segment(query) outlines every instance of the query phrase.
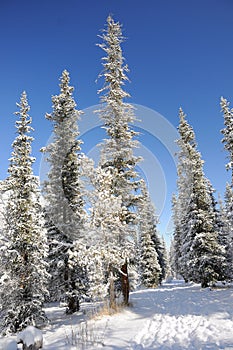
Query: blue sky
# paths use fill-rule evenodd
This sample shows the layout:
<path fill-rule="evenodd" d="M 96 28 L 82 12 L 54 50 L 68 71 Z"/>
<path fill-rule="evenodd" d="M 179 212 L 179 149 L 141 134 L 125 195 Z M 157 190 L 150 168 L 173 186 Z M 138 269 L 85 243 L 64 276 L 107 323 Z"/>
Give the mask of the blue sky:
<path fill-rule="evenodd" d="M 127 39 L 123 45 L 124 56 L 130 69 L 129 77 L 131 82 L 126 86 L 132 97 L 130 102 L 143 106 L 159 113 L 176 128 L 178 124 L 178 110 L 181 105 L 195 131 L 199 149 L 205 161 L 205 172 L 218 192 L 223 193 L 226 181 L 230 179 L 230 174 L 225 171 L 226 153 L 223 149 L 220 131 L 223 127 L 223 119 L 220 109 L 219 100 L 222 95 L 233 103 L 233 28 L 232 24 L 233 4 L 232 0 L 198 0 L 194 1 L 180 0 L 100 0 L 33 1 L 25 0 L 1 0 L 0 5 L 0 118 L 1 122 L 0 137 L 1 160 L 0 180 L 6 177 L 12 142 L 15 136 L 15 117 L 16 105 L 23 90 L 27 92 L 35 129 L 34 136 L 33 153 L 37 158 L 35 173 L 39 174 L 41 156 L 38 151 L 48 140 L 51 134 L 51 124 L 44 118 L 45 112 L 51 112 L 51 95 L 59 93 L 59 78 L 63 70 L 67 69 L 71 76 L 71 83 L 75 88 L 74 96 L 79 108 L 84 110 L 100 102 L 96 91 L 103 85 L 101 79 L 96 83 L 97 76 L 102 70 L 101 64 L 102 50 L 95 45 L 102 40 L 97 37 L 106 22 L 109 12 L 123 24 L 124 34 Z M 176 172 L 172 157 L 157 137 L 156 125 L 152 123 L 151 135 L 145 131 L 141 137 L 142 143 L 148 151 L 146 157 L 150 151 L 157 161 L 159 170 L 152 167 L 147 175 L 150 179 L 150 188 L 161 188 L 160 180 L 162 176 L 166 185 L 165 206 L 162 212 L 161 229 L 165 234 L 169 215 L 171 194 L 176 188 Z M 97 139 L 102 135 L 97 131 L 90 139 L 86 133 L 84 150 L 89 151 L 92 147 L 93 137 Z M 156 207 L 158 198 L 153 194 Z"/>

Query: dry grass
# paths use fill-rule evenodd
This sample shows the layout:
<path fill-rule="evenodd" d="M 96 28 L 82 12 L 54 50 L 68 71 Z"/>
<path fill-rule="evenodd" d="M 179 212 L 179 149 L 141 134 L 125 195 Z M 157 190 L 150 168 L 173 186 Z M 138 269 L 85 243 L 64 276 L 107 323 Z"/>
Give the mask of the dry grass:
<path fill-rule="evenodd" d="M 115 307 L 113 308 L 110 307 L 108 302 L 105 302 L 105 303 L 93 312 L 91 316 L 90 314 L 90 319 L 95 320 L 101 319 L 104 316 L 111 316 L 117 314 L 121 312 L 126 308 L 128 307 L 132 307 L 134 305 L 131 303 L 130 302 L 128 306 L 124 305 L 124 303 L 117 303 Z"/>
<path fill-rule="evenodd" d="M 115 308 L 110 308 L 109 304 L 107 301 L 102 304 L 100 304 L 87 312 L 86 314 L 89 320 L 82 322 L 75 327 L 71 326 L 70 332 L 66 332 L 66 338 L 67 344 L 71 345 L 76 346 L 76 349 L 81 350 L 85 350 L 89 346 L 104 347 L 105 334 L 108 326 L 109 318 L 106 318 L 104 328 L 99 329 L 95 322 L 96 321 L 101 319 L 106 316 L 111 316 L 121 312 L 128 307 L 132 307 L 132 302 L 126 307 L 122 302 L 117 303 Z"/>

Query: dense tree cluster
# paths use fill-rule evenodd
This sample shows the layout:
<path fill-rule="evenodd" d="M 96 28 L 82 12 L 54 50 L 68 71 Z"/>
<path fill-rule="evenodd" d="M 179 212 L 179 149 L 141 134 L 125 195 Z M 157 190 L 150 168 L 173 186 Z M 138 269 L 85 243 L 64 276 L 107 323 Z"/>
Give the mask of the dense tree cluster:
<path fill-rule="evenodd" d="M 32 165 L 35 160 L 31 155 L 32 132 L 30 110 L 25 91 L 19 104 L 20 111 L 15 113 L 19 117 L 16 122 L 17 136 L 12 145 L 13 150 L 8 172 L 10 176 L 0 183 L 1 196 L 0 209 L 1 224 L 0 231 L 0 331 L 5 334 L 9 332 L 16 332 L 31 324 L 41 326 L 47 321 L 43 309 L 44 301 L 61 301 L 67 304 L 67 314 L 79 310 L 80 301 L 86 298 L 94 300 L 108 299 L 111 309 L 117 305 L 117 295 L 124 304 L 128 304 L 130 290 L 139 283 L 149 287 L 156 287 L 166 276 L 168 263 L 165 246 L 157 231 L 157 218 L 145 183 L 136 169 L 140 159 L 134 155 L 134 149 L 137 145 L 135 138 L 136 133 L 132 127 L 135 119 L 133 109 L 130 103 L 125 102 L 130 96 L 123 88 L 126 81 L 128 68 L 124 63 L 121 46 L 123 39 L 121 25 L 109 16 L 107 20 L 107 28 L 101 37 L 104 43 L 98 45 L 107 54 L 103 59 L 103 74 L 104 86 L 99 92 L 102 106 L 98 113 L 104 124 L 107 136 L 101 145 L 100 161 L 97 165 L 82 152 L 78 124 L 82 112 L 78 110 L 73 95 L 74 89 L 70 84 L 70 77 L 68 71 L 64 70 L 60 79 L 60 93 L 52 97 L 52 113 L 46 115 L 46 119 L 52 123 L 53 133 L 50 143 L 41 149 L 48 164 L 48 175 L 41 187 L 32 169 Z"/>
<path fill-rule="evenodd" d="M 173 200 L 174 238 L 172 244 L 172 254 L 171 258 L 173 270 L 187 281 L 193 281 L 199 283 L 204 287 L 219 281 L 228 280 L 232 280 L 232 266 L 233 262 L 232 257 L 232 208 L 232 186 L 227 184 L 225 204 L 217 208 L 217 202 L 214 197 L 214 191 L 210 182 L 203 173 L 203 161 L 200 154 L 197 149 L 197 145 L 193 128 L 188 124 L 184 112 L 180 108 L 179 117 L 180 121 L 178 130 L 180 137 L 177 141 L 179 147 L 178 162 L 178 166 L 177 195 L 174 195 Z M 229 152 L 230 163 L 226 164 L 228 169 L 232 168 L 231 162 L 233 149 L 231 144 L 232 140 L 231 130 L 233 121 L 232 114 L 225 99 L 221 99 L 221 104 L 224 115 L 224 119 L 226 128 L 221 131 L 224 135 L 223 140 L 225 147 Z"/>
<path fill-rule="evenodd" d="M 23 329 L 27 325 L 43 325 L 47 320 L 43 309 L 44 301 L 61 301 L 66 303 L 67 314 L 79 311 L 81 300 L 108 300 L 110 308 L 115 309 L 117 302 L 129 303 L 129 291 L 140 284 L 148 288 L 157 287 L 170 273 L 206 287 L 218 281 L 233 280 L 233 174 L 230 183 L 226 185 L 225 198 L 217 203 L 211 183 L 204 174 L 202 157 L 197 147 L 194 131 L 181 108 L 179 112 L 179 125 L 177 181 L 177 192 L 172 199 L 174 233 L 169 258 L 166 250 L 166 246 L 157 229 L 158 219 L 146 184 L 136 169 L 142 158 L 134 156 L 134 150 L 138 143 L 133 125 L 135 120 L 133 106 L 127 102 L 131 95 L 125 90 L 128 68 L 125 64 L 121 46 L 123 39 L 121 25 L 109 15 L 106 28 L 101 37 L 103 42 L 98 45 L 104 52 L 102 73 L 99 77 L 104 80 L 103 88 L 99 90 L 101 107 L 97 112 L 104 125 L 106 136 L 100 146 L 100 161 L 97 165 L 81 151 L 82 141 L 79 137 L 79 122 L 82 112 L 77 109 L 68 71 L 64 70 L 60 79 L 60 93 L 52 97 L 52 113 L 46 115 L 46 119 L 52 123 L 53 135 L 49 144 L 41 149 L 49 168 L 45 182 L 40 185 L 37 177 L 33 174 L 32 165 L 35 160 L 31 155 L 32 129 L 27 94 L 23 92 L 16 114 L 19 118 L 16 122 L 17 135 L 13 143 L 7 178 L 0 182 L 0 331 L 5 334 Z M 221 106 L 224 117 L 223 142 L 229 158 L 227 169 L 233 171 L 233 112 L 227 100 L 222 97 Z"/>

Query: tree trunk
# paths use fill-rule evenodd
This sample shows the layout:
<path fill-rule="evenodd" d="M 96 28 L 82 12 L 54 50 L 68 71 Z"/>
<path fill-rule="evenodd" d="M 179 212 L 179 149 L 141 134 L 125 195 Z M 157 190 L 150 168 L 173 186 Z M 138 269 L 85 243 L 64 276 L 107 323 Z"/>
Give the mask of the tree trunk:
<path fill-rule="evenodd" d="M 66 313 L 68 314 L 72 314 L 80 310 L 79 298 L 78 297 L 74 292 L 73 294 L 68 296 L 67 299 L 68 299 L 67 302 L 67 306 Z"/>
<path fill-rule="evenodd" d="M 124 305 L 128 305 L 129 303 L 129 286 L 128 269 L 127 259 L 126 257 L 124 265 L 122 265 L 121 269 L 122 273 L 121 278 L 121 286 L 123 297 L 123 301 Z"/>
<path fill-rule="evenodd" d="M 66 314 L 72 314 L 80 310 L 79 296 L 78 296 L 75 283 L 74 277 L 72 271 L 69 267 L 68 260 L 68 254 L 67 254 L 64 261 L 65 265 L 64 278 L 65 287 L 65 291 L 67 302 Z"/>
<path fill-rule="evenodd" d="M 109 268 L 109 305 L 110 309 L 116 309 L 116 303 L 115 288 L 114 277 L 111 265 Z"/>
<path fill-rule="evenodd" d="M 201 283 L 201 288 L 206 288 L 210 285 L 209 284 L 207 281 L 208 280 L 202 280 Z"/>

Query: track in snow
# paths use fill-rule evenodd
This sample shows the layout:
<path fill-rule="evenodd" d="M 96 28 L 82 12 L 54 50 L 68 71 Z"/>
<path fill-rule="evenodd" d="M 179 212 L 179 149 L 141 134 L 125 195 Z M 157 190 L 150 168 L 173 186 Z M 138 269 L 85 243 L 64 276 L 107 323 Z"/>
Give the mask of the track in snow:
<path fill-rule="evenodd" d="M 192 350 L 233 350 L 233 289 L 226 288 L 213 290 L 205 289 L 201 289 L 199 285 L 186 285 L 182 283 L 169 283 L 157 289 L 141 290 L 131 294 L 131 299 L 133 303 L 133 308 L 129 309 L 125 313 L 114 316 L 111 320 L 109 325 L 110 329 L 106 341 L 107 350 L 113 349 L 138 350 L 150 350 L 154 349 L 163 350 L 181 350 L 185 349 Z"/>
<path fill-rule="evenodd" d="M 135 338 L 135 345 L 131 348 L 136 350 L 147 349 L 175 349 L 179 350 L 186 349 L 192 350 L 205 349 L 224 349 L 227 345 L 227 338 L 232 345 L 232 328 L 233 324 L 232 321 L 225 322 L 224 317 L 216 319 L 211 321 L 207 318 L 200 316 L 187 315 L 181 316 L 172 316 L 159 314 L 154 316 L 152 320 L 146 322 L 144 327 Z M 224 341 L 221 341 L 221 336 L 224 332 Z"/>
<path fill-rule="evenodd" d="M 56 304 L 47 305 L 46 311 L 51 321 L 50 325 L 43 329 L 44 343 L 43 349 L 48 350 L 95 350 L 99 349 L 110 350 L 233 350 L 233 286 L 213 290 L 201 289 L 199 285 L 185 284 L 181 281 L 173 281 L 155 289 L 142 289 L 130 294 L 130 299 L 132 306 L 113 316 L 104 316 L 98 320 L 87 321 L 88 314 L 97 309 L 99 304 L 91 303 L 82 303 L 82 311 L 73 315 L 65 315 L 65 309 Z M 5 350 L 4 342 L 8 340 L 0 337 L 0 350 Z M 81 337 L 87 334 L 89 340 L 84 344 Z M 8 339 L 15 339 L 15 335 Z M 81 325 L 85 326 L 83 330 Z"/>

